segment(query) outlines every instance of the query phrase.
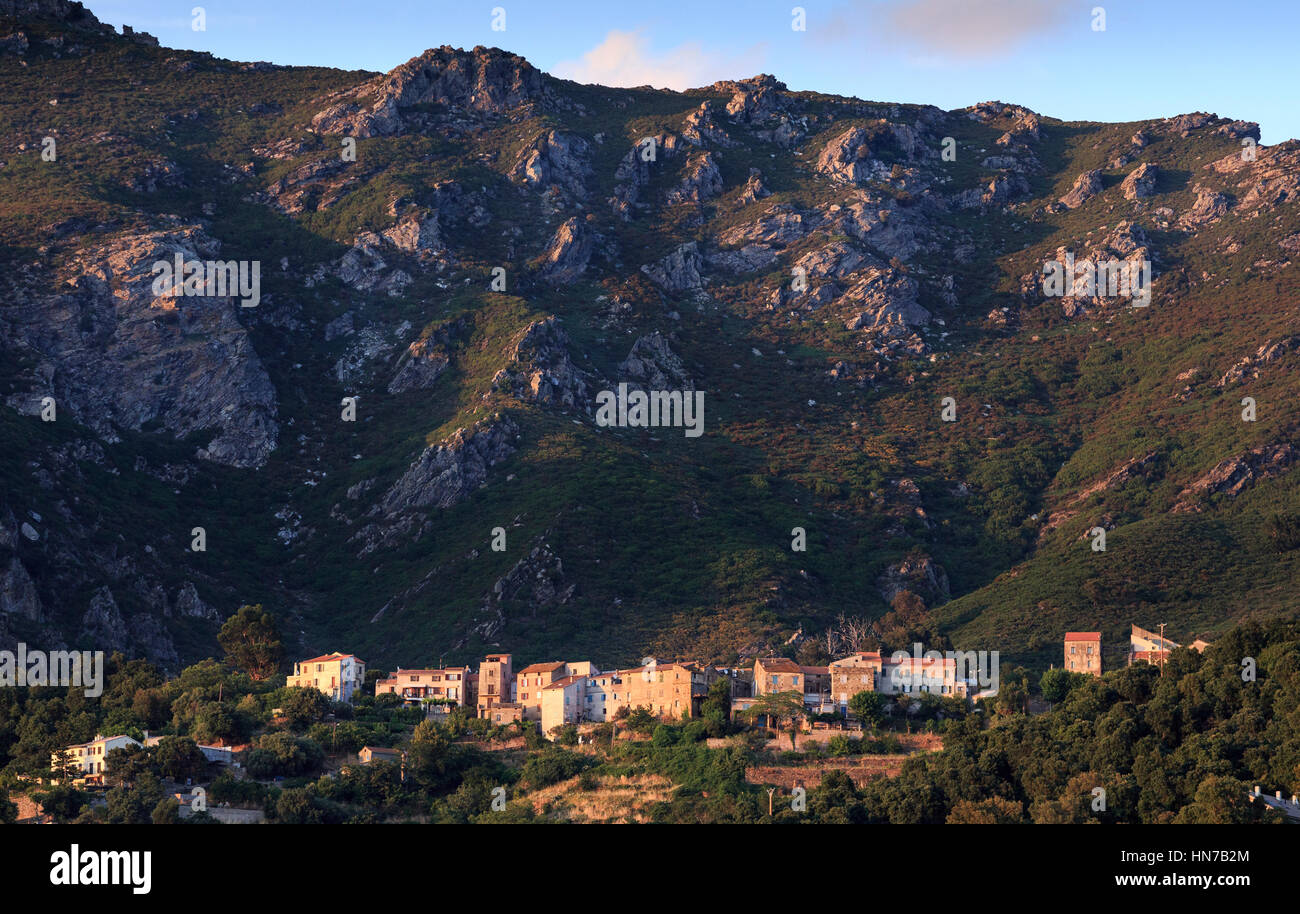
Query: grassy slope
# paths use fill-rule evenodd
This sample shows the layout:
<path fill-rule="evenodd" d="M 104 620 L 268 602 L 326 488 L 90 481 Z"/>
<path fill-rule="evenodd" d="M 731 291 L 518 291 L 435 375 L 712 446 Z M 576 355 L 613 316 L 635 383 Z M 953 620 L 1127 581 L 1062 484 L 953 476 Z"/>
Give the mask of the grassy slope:
<path fill-rule="evenodd" d="M 939 610 L 957 643 L 1046 663 L 1063 629 L 1098 627 L 1118 639 L 1129 622 L 1170 621 L 1173 637 L 1188 637 L 1243 614 L 1294 612 L 1295 555 L 1276 557 L 1261 530 L 1262 515 L 1300 506 L 1294 483 L 1285 477 L 1205 515 L 1166 513 L 1181 486 L 1219 461 L 1254 444 L 1295 438 L 1294 362 L 1272 367 L 1248 391 L 1262 403 L 1258 424 L 1237 421 L 1239 388 L 1221 394 L 1205 383 L 1186 404 L 1171 400 L 1178 371 L 1200 364 L 1209 378 L 1293 325 L 1294 280 L 1251 277 L 1245 269 L 1300 226 L 1218 224 L 1193 241 L 1152 231 L 1166 278 L 1150 310 L 1068 322 L 1051 301 L 1025 311 L 1016 334 L 982 327 L 984 313 L 1009 301 L 1010 278 L 1034 269 L 1048 252 L 1128 214 L 1116 184 L 1127 169 L 1107 173 L 1108 192 L 1071 213 L 1030 218 L 1035 206 L 953 224 L 970 234 L 978 253 L 970 264 L 918 261 L 914 270 L 955 274 L 961 303 L 956 311 L 926 300 L 952 331 L 934 362 L 895 362 L 892 382 L 877 390 L 833 386 L 824 373 L 835 361 L 860 359 L 853 335 L 819 316 L 797 323 L 761 305 L 782 272 L 715 287 L 716 307 L 662 301 L 635 268 L 693 236 L 682 211 L 624 225 L 599 217 L 630 263 L 597 262 L 596 279 L 558 292 L 522 286 L 515 297 L 479 293 L 493 264 L 518 276 L 557 223 L 504 178 L 518 148 L 547 123 L 610 139 L 597 148 L 595 200 L 610 194 L 615 162 L 636 138 L 679 126 L 703 96 L 566 86 L 595 116 L 562 114 L 494 127 L 465 147 L 420 136 L 362 141 L 358 158 L 366 177 L 333 208 L 291 219 L 245 200 L 248 185 L 222 183 L 222 165 L 249 162 L 251 148 L 301 133 L 318 97 L 364 76 L 327 70 L 244 71 L 198 60 L 196 73 L 180 74 L 162 61 L 191 55 L 96 39 L 89 59 L 0 59 L 6 139 L 33 143 L 57 128 L 61 160 L 49 166 L 28 152 L 0 172 L 0 249 L 9 264 L 29 259 L 41 226 L 73 217 L 143 223 L 165 212 L 196 217 L 205 201 L 217 204 L 211 229 L 228 257 L 311 264 L 336 258 L 359 229 L 381 227 L 392 194 L 420 195 L 443 178 L 491 189 L 498 210 L 487 230 L 451 240 L 460 260 L 444 290 L 423 276 L 401 298 L 364 302 L 333 280 L 308 291 L 267 271 L 266 291 L 300 302 L 303 329 L 252 328 L 258 349 L 281 395 L 282 441 L 270 464 L 254 474 L 205 467 L 181 495 L 130 469 L 132 451 L 177 460 L 188 448 L 144 433 L 109 451 L 120 475 L 89 470 L 77 497 L 104 522 L 98 535 L 165 548 L 173 581 L 206 575 L 206 596 L 226 610 L 257 600 L 293 617 L 309 645 L 353 649 L 378 665 L 429 663 L 466 635 L 493 583 L 544 536 L 579 591 L 565 608 L 512 607 L 504 645 L 526 660 L 575 655 L 615 664 L 649 651 L 724 659 L 844 612 L 878 614 L 886 610 L 872 584 L 885 565 L 920 544 L 945 564 L 959 597 Z M 675 435 L 601 431 L 560 413 L 526 408 L 488 389 L 512 339 L 529 320 L 548 312 L 564 318 L 579 366 L 610 376 L 638 333 L 670 328 L 707 401 L 708 435 L 690 444 Z M 460 506 L 437 514 L 432 536 L 360 559 L 330 510 L 360 480 L 392 483 L 424 443 L 502 408 L 520 421 L 524 444 L 491 485 Z M 432 391 L 388 397 L 379 371 L 356 427 L 336 423 L 342 389 L 329 371 L 344 342 L 324 343 L 320 327 L 350 307 L 382 321 L 430 328 L 467 318 L 451 369 Z M 838 118 L 799 158 L 751 139 L 720 155 L 729 192 L 709 206 L 710 231 L 751 219 L 775 201 L 817 206 L 840 196 L 807 169 L 818 147 L 849 123 Z M 1138 125 L 1048 124 L 1039 154 L 1052 173 L 1033 188 L 1040 204 L 1057 198 L 1080 171 L 1109 162 Z M 1193 174 L 1234 147 L 1204 131 L 1185 141 L 1161 137 L 1142 157 L 1166 170 L 1155 204 L 1187 208 Z M 1122 462 L 1155 449 L 1163 453 L 1164 478 L 1103 494 L 1035 548 L 1039 515 Z M 872 493 L 902 475 L 917 480 L 933 527 L 909 518 L 903 538 L 885 535 L 890 519 Z M 53 433 L 6 414 L 0 467 L 16 492 L 24 488 L 23 451 Z M 122 183 L 158 155 L 178 161 L 190 179 L 185 189 L 135 195 Z M 292 550 L 276 544 L 274 512 L 289 503 L 315 532 Z M 633 326 L 616 335 L 601 328 L 599 297 L 616 291 L 634 304 Z M 752 164 L 762 168 L 775 197 L 741 209 L 732 199 Z M 335 153 L 312 137 L 299 161 L 260 163 L 255 183 L 263 186 L 301 162 Z M 1102 512 L 1118 518 L 1105 554 L 1092 553 L 1080 536 Z M 953 118 L 957 140 L 991 149 L 1000 128 Z M 210 551 L 199 558 L 182 549 L 196 516 L 208 522 Z M 1191 265 L 1215 272 L 1226 284 L 1188 289 L 1175 278 Z M 400 610 L 369 621 L 390 598 L 427 579 L 432 583 Z M 507 217 L 525 230 L 514 261 L 508 261 L 498 224 Z M 104 129 L 129 138 L 111 154 L 80 141 Z M 956 187 L 972 185 L 980 169 L 965 159 L 950 166 Z M 963 421 L 939 423 L 937 401 L 955 395 Z M 495 525 L 511 530 L 505 554 L 485 550 Z M 808 528 L 809 552 L 789 552 L 790 528 Z M 447 661 L 476 658 L 488 646 L 472 638 Z M 53 494 L 31 493 L 27 506 L 51 515 Z M 1218 253 L 1227 233 L 1244 245 L 1233 258 Z M 973 485 L 969 499 L 949 494 L 954 479 Z M 182 648 L 202 653 L 205 634 L 196 630 Z M 813 245 L 807 241 L 782 259 L 781 270 Z M 258 101 L 282 113 L 249 116 Z M 812 111 L 832 102 L 809 96 Z"/>

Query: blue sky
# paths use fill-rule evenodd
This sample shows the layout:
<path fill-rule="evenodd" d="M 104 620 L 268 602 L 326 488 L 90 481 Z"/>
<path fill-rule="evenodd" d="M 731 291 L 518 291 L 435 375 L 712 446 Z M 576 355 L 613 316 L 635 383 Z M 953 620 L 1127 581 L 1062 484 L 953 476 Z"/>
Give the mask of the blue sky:
<path fill-rule="evenodd" d="M 1245 0 L 1231 4 L 1201 0 L 781 0 L 615 2 L 588 0 L 387 0 L 372 3 L 334 0 L 85 0 L 101 20 L 151 31 L 165 46 L 206 50 L 231 59 L 386 71 L 429 47 L 491 45 L 520 53 L 542 70 L 585 82 L 682 88 L 769 71 L 795 89 L 809 89 L 882 101 L 920 102 L 951 109 L 990 99 L 1019 103 L 1047 115 L 1073 120 L 1128 121 L 1202 110 L 1260 123 L 1265 144 L 1300 136 L 1300 93 L 1293 58 L 1300 17 L 1300 0 Z M 206 14 L 206 31 L 193 31 L 190 11 L 201 4 Z M 791 28 L 796 5 L 806 11 L 806 30 Z M 496 7 L 505 9 L 504 32 L 491 28 Z M 1096 7 L 1105 8 L 1105 30 L 1094 29 Z"/>

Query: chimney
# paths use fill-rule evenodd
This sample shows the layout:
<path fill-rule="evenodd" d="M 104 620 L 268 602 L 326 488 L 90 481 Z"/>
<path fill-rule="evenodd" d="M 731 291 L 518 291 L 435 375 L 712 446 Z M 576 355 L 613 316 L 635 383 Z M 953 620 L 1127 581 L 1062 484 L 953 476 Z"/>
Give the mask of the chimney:
<path fill-rule="evenodd" d="M 1278 789 L 1275 793 L 1276 800 L 1281 801 L 1282 799 L 1282 791 Z"/>
<path fill-rule="evenodd" d="M 1256 785 L 1254 789 L 1254 793 L 1257 797 L 1261 794 L 1261 790 L 1259 786 L 1260 785 Z"/>

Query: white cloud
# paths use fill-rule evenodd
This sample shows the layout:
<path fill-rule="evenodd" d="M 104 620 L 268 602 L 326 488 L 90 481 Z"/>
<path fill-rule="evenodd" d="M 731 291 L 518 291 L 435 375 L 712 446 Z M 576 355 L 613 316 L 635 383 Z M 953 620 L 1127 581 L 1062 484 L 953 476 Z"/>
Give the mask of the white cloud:
<path fill-rule="evenodd" d="M 651 86 L 681 90 L 709 85 L 719 80 L 745 78 L 761 72 L 765 56 L 762 45 L 756 45 L 739 53 L 728 56 L 709 51 L 697 42 L 687 42 L 661 52 L 654 52 L 642 31 L 611 30 L 600 44 L 583 54 L 580 59 L 559 62 L 551 71 L 555 76 L 580 82 L 619 87 Z"/>
<path fill-rule="evenodd" d="M 885 6 L 858 1 L 837 10 L 819 37 L 828 41 L 859 40 L 865 37 L 903 44 L 926 54 L 946 58 L 972 59 L 994 57 L 1011 51 L 1030 40 L 1044 36 L 1062 27 L 1072 13 L 1077 16 L 1079 29 L 1090 29 L 1089 7 L 1070 0 L 974 0 L 905 0 Z"/>

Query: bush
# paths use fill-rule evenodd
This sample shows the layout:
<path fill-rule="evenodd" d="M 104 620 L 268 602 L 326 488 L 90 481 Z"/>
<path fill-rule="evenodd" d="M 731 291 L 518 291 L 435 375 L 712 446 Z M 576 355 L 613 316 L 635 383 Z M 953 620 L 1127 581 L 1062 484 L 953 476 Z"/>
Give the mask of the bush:
<path fill-rule="evenodd" d="M 586 756 L 557 749 L 552 749 L 531 756 L 525 763 L 521 771 L 521 779 L 529 789 L 538 789 L 574 777 L 586 769 L 596 764 L 595 760 Z"/>
<path fill-rule="evenodd" d="M 679 729 L 664 724 L 660 724 L 654 729 L 651 742 L 656 747 L 664 747 L 676 745 L 679 739 Z"/>
<path fill-rule="evenodd" d="M 309 739 L 295 737 L 290 733 L 279 732 L 263 735 L 258 748 L 249 751 L 244 765 L 251 776 L 263 779 L 276 776 L 297 776 L 319 770 L 324 758 L 324 752 L 318 744 Z"/>
<path fill-rule="evenodd" d="M 855 754 L 855 746 L 852 744 L 858 741 L 851 741 L 845 734 L 836 734 L 828 741 L 827 748 L 828 754 L 832 757 L 844 757 Z"/>
<path fill-rule="evenodd" d="M 252 807 L 261 806 L 266 798 L 267 787 L 253 780 L 236 778 L 230 771 L 224 771 L 211 784 L 208 791 L 211 803 L 228 803 L 233 806 Z"/>

